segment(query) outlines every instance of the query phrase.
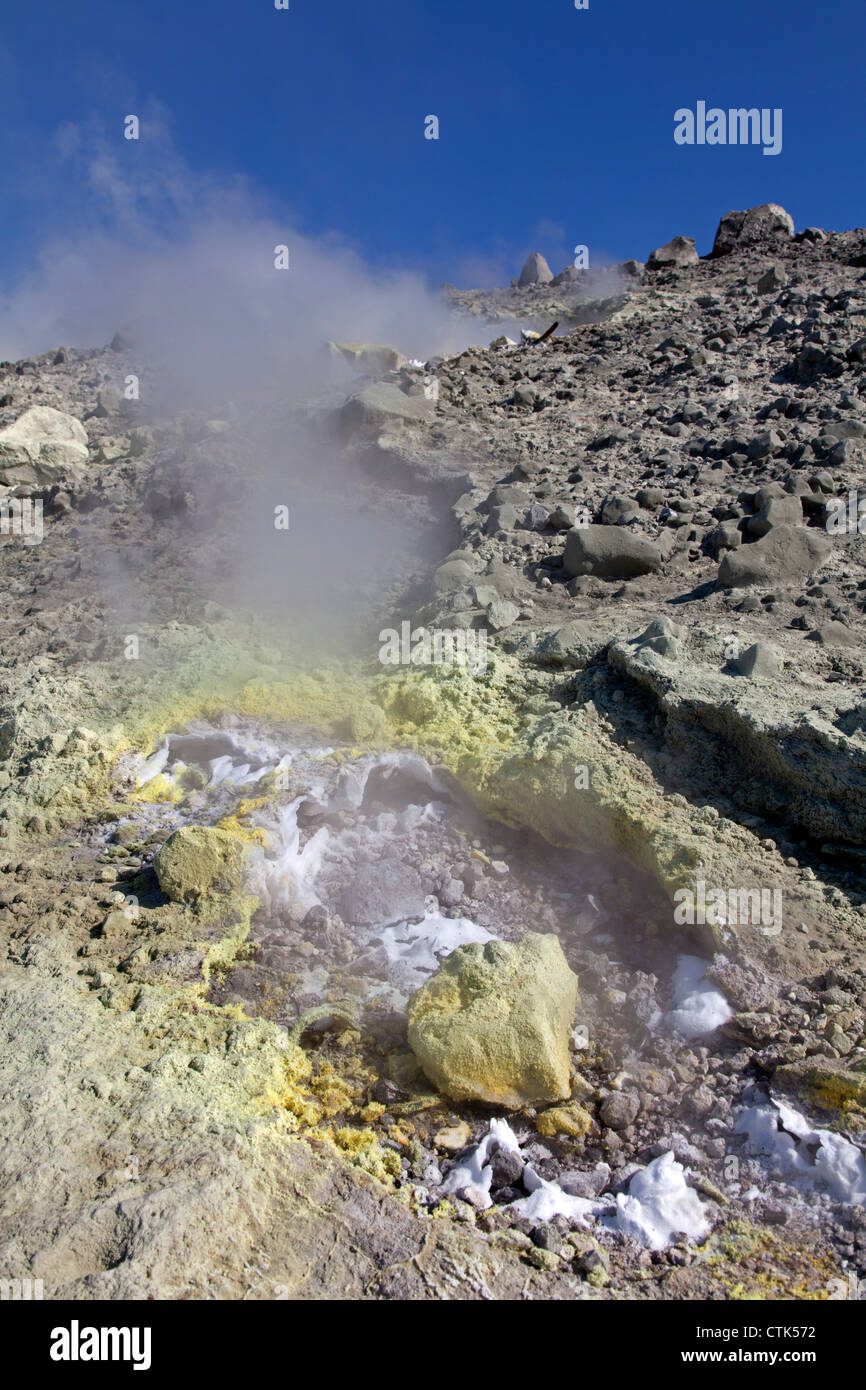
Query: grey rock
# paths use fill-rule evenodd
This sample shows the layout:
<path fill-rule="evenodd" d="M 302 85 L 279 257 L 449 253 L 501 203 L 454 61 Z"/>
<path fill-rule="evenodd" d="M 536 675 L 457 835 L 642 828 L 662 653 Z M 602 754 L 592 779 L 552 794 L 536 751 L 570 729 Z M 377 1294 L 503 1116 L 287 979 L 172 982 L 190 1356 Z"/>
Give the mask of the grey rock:
<path fill-rule="evenodd" d="M 543 530 L 547 528 L 550 518 L 550 514 L 547 509 L 539 503 L 533 503 L 527 511 L 524 523 L 528 529 L 535 530 Z"/>
<path fill-rule="evenodd" d="M 519 407 L 534 409 L 538 399 L 538 395 L 533 387 L 525 383 L 521 383 L 515 389 L 512 399 L 512 403 Z"/>
<path fill-rule="evenodd" d="M 492 490 L 487 500 L 489 506 L 513 505 L 518 508 L 527 508 L 530 503 L 530 497 L 526 489 L 515 484 L 499 484 Z"/>
<path fill-rule="evenodd" d="M 486 616 L 489 627 L 496 633 L 512 625 L 520 617 L 520 610 L 515 603 L 503 599 L 499 599 L 488 605 Z"/>
<path fill-rule="evenodd" d="M 695 239 L 690 237 L 677 236 L 664 246 L 654 249 L 650 254 L 646 263 L 647 270 L 652 270 L 669 267 L 686 267 L 697 264 L 699 259 L 695 246 Z"/>
<path fill-rule="evenodd" d="M 569 530 L 575 525 L 575 515 L 574 510 L 571 506 L 562 504 L 556 506 L 549 516 L 549 523 L 552 528 L 556 530 Z"/>
<path fill-rule="evenodd" d="M 488 1163 L 492 1173 L 491 1182 L 491 1191 L 497 1192 L 504 1188 L 515 1186 L 520 1182 L 524 1168 L 524 1162 L 520 1155 L 510 1150 L 499 1148 L 493 1154 Z"/>
<path fill-rule="evenodd" d="M 811 640 L 825 646 L 852 648 L 861 646 L 862 642 L 858 635 L 843 623 L 836 621 L 832 621 L 807 634 L 807 640 Z"/>
<path fill-rule="evenodd" d="M 510 504 L 496 506 L 491 509 L 485 524 L 485 530 L 488 535 L 495 535 L 504 531 L 512 531 L 516 529 L 522 518 L 522 513 L 514 506 Z"/>
<path fill-rule="evenodd" d="M 754 461 L 761 460 L 770 457 L 781 449 L 783 442 L 780 435 L 771 429 L 760 433 L 751 439 L 747 446 L 747 456 Z"/>
<path fill-rule="evenodd" d="M 607 1163 L 598 1163 L 591 1171 L 567 1171 L 560 1174 L 559 1184 L 562 1190 L 569 1195 L 593 1200 L 600 1196 L 607 1186 L 610 1180 L 611 1170 Z"/>
<path fill-rule="evenodd" d="M 706 546 L 710 554 L 717 558 L 723 552 L 737 549 L 742 543 L 742 535 L 736 523 L 732 519 L 721 523 L 709 533 L 706 539 Z"/>
<path fill-rule="evenodd" d="M 334 907 L 344 921 L 364 926 L 393 922 L 404 918 L 425 915 L 425 894 L 423 882 L 415 870 L 395 860 L 387 860 L 376 864 L 359 866 L 353 873 L 350 881 L 339 888 L 334 895 Z"/>
<path fill-rule="evenodd" d="M 745 524 L 750 534 L 764 536 L 774 527 L 781 525 L 801 525 L 803 521 L 803 511 L 799 496 L 793 495 L 786 495 L 782 497 L 775 497 L 764 501 L 758 513 Z"/>
<path fill-rule="evenodd" d="M 717 257 L 729 254 L 736 250 L 767 239 L 788 240 L 794 234 L 794 221 L 781 206 L 771 203 L 754 207 L 746 210 L 729 212 L 722 217 L 717 230 L 711 255 Z"/>
<path fill-rule="evenodd" d="M 461 880 L 454 878 L 448 878 L 439 888 L 436 895 L 441 906 L 452 908 L 458 906 L 464 897 L 464 886 Z"/>
<path fill-rule="evenodd" d="M 758 541 L 724 555 L 719 568 L 718 581 L 723 587 L 735 588 L 751 585 L 770 587 L 779 583 L 794 583 L 802 580 L 819 567 L 827 557 L 832 545 L 829 538 L 802 526 L 778 525 Z"/>
<path fill-rule="evenodd" d="M 603 505 L 601 514 L 603 525 L 624 525 L 637 518 L 640 513 L 640 508 L 637 502 L 633 499 L 616 495 L 608 499 Z"/>
<path fill-rule="evenodd" d="M 648 487 L 640 490 L 637 494 L 637 501 L 640 507 L 648 509 L 653 509 L 662 506 L 665 500 L 665 493 L 661 488 L 653 487 Z"/>
<path fill-rule="evenodd" d="M 434 588 L 437 593 L 446 593 L 453 592 L 466 587 L 475 579 L 477 572 L 468 562 L 460 560 L 452 560 L 446 562 L 436 570 L 433 581 Z"/>
<path fill-rule="evenodd" d="M 658 548 L 651 542 L 625 528 L 592 524 L 586 527 L 576 527 L 568 532 L 563 560 L 565 570 L 569 577 L 588 574 L 610 578 L 629 578 L 654 572 L 661 566 L 662 558 Z"/>
<path fill-rule="evenodd" d="M 435 404 L 422 396 L 409 396 L 393 384 L 385 382 L 375 382 L 349 397 L 342 408 L 341 419 L 345 429 L 366 433 L 397 423 L 425 423 L 432 419 L 435 413 Z"/>
<path fill-rule="evenodd" d="M 756 642 L 743 651 L 733 664 L 739 673 L 750 678 L 757 678 L 768 679 L 778 675 L 780 668 L 780 663 L 778 655 L 773 647 L 763 642 Z"/>
<path fill-rule="evenodd" d="M 628 1128 L 635 1120 L 640 1108 L 640 1098 L 636 1092 L 612 1091 L 603 1101 L 599 1112 L 602 1123 L 609 1128 L 618 1131 Z"/>
<path fill-rule="evenodd" d="M 679 655 L 680 649 L 679 640 L 682 634 L 682 630 L 678 625 L 674 624 L 670 618 L 664 616 L 652 621 L 636 641 L 639 650 L 648 649 L 671 660 Z"/>
<path fill-rule="evenodd" d="M 556 1226 L 549 1222 L 543 1222 L 530 1231 L 530 1239 L 535 1247 L 542 1250 L 558 1252 L 562 1244 L 562 1238 Z"/>
<path fill-rule="evenodd" d="M 594 625 L 586 621 L 576 620 L 547 635 L 539 644 L 536 650 L 536 659 L 544 664 L 559 668 L 582 669 L 586 666 L 599 647 L 599 639 Z"/>
<path fill-rule="evenodd" d="M 123 402 L 123 396 L 117 388 L 110 386 L 106 386 L 99 391 L 97 399 L 97 406 L 93 414 L 99 418 L 104 418 L 117 413 Z"/>
<path fill-rule="evenodd" d="M 770 293 L 784 287 L 788 282 L 788 278 L 784 268 L 774 264 L 761 276 L 757 283 L 757 289 L 760 294 Z"/>
<path fill-rule="evenodd" d="M 525 262 L 518 281 L 519 287 L 524 287 L 537 284 L 550 284 L 554 278 L 553 274 L 545 258 L 539 253 L 535 252 L 530 254 Z"/>

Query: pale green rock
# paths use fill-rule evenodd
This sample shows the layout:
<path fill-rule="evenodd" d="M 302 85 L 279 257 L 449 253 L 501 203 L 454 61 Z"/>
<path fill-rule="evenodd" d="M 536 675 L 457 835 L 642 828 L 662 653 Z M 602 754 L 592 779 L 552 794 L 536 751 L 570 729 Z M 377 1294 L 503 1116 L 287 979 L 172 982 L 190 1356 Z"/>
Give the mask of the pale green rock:
<path fill-rule="evenodd" d="M 456 1100 L 475 1100 L 511 1109 L 566 1099 L 570 1094 L 569 1036 L 579 996 L 577 977 L 568 966 L 557 936 L 529 933 L 515 944 L 496 941 L 459 947 L 445 961 L 440 971 L 415 994 L 409 1004 L 408 1040 L 425 1074 L 441 1092 Z"/>
<path fill-rule="evenodd" d="M 0 430 L 0 483 L 7 485 L 49 485 L 63 477 L 76 476 L 88 461 L 88 436 L 81 422 L 75 417 L 47 406 L 36 406 L 27 410 L 14 422 Z"/>
<path fill-rule="evenodd" d="M 225 829 L 193 826 L 181 828 L 167 839 L 154 859 L 154 867 L 162 892 L 177 902 L 194 902 L 214 894 L 230 894 L 242 891 L 254 844 L 234 832 Z"/>

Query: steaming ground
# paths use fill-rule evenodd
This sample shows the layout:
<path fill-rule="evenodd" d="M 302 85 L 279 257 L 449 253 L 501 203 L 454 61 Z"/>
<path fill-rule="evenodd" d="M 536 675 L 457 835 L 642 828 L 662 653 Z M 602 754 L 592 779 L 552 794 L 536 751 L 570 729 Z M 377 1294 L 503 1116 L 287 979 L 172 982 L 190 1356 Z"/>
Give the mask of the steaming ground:
<path fill-rule="evenodd" d="M 862 487 L 862 235 L 791 236 L 771 210 L 770 225 L 713 260 L 663 265 L 550 341 L 447 353 L 441 340 L 426 349 L 382 306 L 373 327 L 423 364 L 336 378 L 319 335 L 373 337 L 371 328 L 335 315 L 349 282 L 334 273 L 326 301 L 256 298 L 243 275 L 206 306 L 219 257 L 141 279 L 142 341 L 25 360 L 4 369 L 0 429 L 40 404 L 85 421 L 87 465 L 15 488 L 45 505 L 45 538 L 5 537 L 2 631 L 2 1079 L 8 1114 L 0 1153 L 6 1201 L 0 1256 L 10 1277 L 44 1277 L 51 1297 L 648 1297 L 826 1297 L 833 1280 L 863 1273 L 864 993 L 862 539 L 856 530 L 827 542 L 829 499 Z M 406 998 L 459 941 L 521 940 L 529 930 L 556 936 L 581 983 L 567 1116 L 530 1104 L 490 1135 L 497 1112 L 437 1094 L 416 1068 L 406 1038 Z M 323 729 L 239 711 L 295 662 L 306 673 L 306 711 L 326 708 L 334 675 L 308 676 L 317 659 L 377 661 L 381 629 L 402 622 L 490 633 L 490 672 L 463 686 L 434 671 L 393 722 L 452 760 L 497 822 L 477 814 L 434 756 L 408 752 L 373 691 Z M 173 828 L 233 818 L 260 852 L 251 881 L 259 906 L 235 900 L 215 919 L 159 892 L 152 861 Z M 672 889 L 697 877 L 724 888 L 766 887 L 783 894 L 782 930 L 737 920 L 685 934 L 673 916 Z M 473 295 L 542 328 L 561 287 Z M 131 728 L 153 730 L 151 777 L 135 795 Z M 728 570 L 770 551 L 769 567 L 728 584 Z M 156 389 L 125 405 L 118 388 L 131 373 Z M 156 340 L 176 291 L 176 343 Z M 510 745 L 485 749 L 485 732 L 506 725 Z M 569 525 L 584 505 L 593 519 L 588 538 Z M 356 747 L 388 731 L 386 756 Z M 601 547 L 574 566 L 573 550 L 589 540 Z M 259 350 L 250 304 L 264 315 Z M 289 769 L 280 795 L 265 779 Z"/>

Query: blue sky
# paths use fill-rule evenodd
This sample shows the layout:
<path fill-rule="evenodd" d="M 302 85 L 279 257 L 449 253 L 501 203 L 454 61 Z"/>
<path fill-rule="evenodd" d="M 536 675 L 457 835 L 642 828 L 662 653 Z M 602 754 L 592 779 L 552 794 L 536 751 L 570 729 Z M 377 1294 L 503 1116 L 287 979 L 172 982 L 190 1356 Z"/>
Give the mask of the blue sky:
<path fill-rule="evenodd" d="M 798 224 L 840 229 L 864 224 L 864 0 L 732 0 L 719 5 L 592 0 L 585 12 L 564 0 L 290 0 L 289 11 L 276 11 L 271 0 L 85 0 L 72 4 L 50 3 L 7 7 L 0 39 L 0 173 L 4 206 L 0 232 L 0 290 L 11 291 L 47 241 L 74 234 L 92 218 L 106 218 L 61 132 L 74 127 L 79 156 L 90 142 L 108 142 L 134 181 L 137 151 L 121 138 L 124 115 L 160 111 L 186 169 L 227 186 L 240 175 L 271 216 L 285 217 L 310 237 L 338 234 L 374 266 L 421 268 L 433 283 L 478 284 L 517 273 L 528 250 L 540 249 L 558 271 L 581 242 L 596 260 L 639 257 L 675 234 L 694 235 L 701 253 L 709 250 L 719 216 L 727 210 L 773 200 L 787 207 Z M 757 147 L 678 147 L 673 141 L 674 111 L 703 99 L 710 105 L 783 108 L 783 152 L 768 158 Z M 439 116 L 440 140 L 424 140 L 424 117 Z"/>

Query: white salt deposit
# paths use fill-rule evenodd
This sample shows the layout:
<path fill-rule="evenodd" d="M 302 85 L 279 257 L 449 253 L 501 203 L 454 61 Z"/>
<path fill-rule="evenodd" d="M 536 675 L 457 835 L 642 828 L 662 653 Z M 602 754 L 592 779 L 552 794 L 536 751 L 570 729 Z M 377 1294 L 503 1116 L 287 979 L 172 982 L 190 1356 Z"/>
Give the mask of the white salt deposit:
<path fill-rule="evenodd" d="M 714 984 L 704 979 L 708 963 L 695 956 L 683 955 L 679 959 L 673 978 L 674 1008 L 665 1016 L 669 1026 L 687 1038 L 705 1036 L 726 1022 L 733 1016 L 733 1012 L 724 994 Z"/>
<path fill-rule="evenodd" d="M 518 1153 L 519 1147 L 516 1137 L 505 1120 L 495 1119 L 490 1122 L 489 1134 L 448 1173 L 442 1188 L 447 1194 L 455 1194 L 471 1187 L 487 1198 L 480 1205 L 487 1207 L 493 1205 L 489 1195 L 492 1178 L 492 1170 L 488 1163 L 488 1156 L 494 1143 L 503 1149 Z"/>
<path fill-rule="evenodd" d="M 510 1207 L 518 1216 L 545 1223 L 560 1215 L 582 1226 L 594 1219 L 609 1231 L 619 1231 L 643 1246 L 655 1250 L 666 1248 L 680 1233 L 698 1242 L 709 1234 L 710 1227 L 703 1203 L 686 1181 L 686 1171 L 669 1151 L 632 1176 L 627 1193 L 597 1201 L 572 1196 L 562 1191 L 558 1183 L 544 1180 L 529 1163 L 524 1169 L 523 1183 L 529 1195 L 514 1202 Z M 487 1158 L 495 1139 L 502 1147 L 520 1153 L 516 1138 L 505 1121 L 493 1120 L 487 1137 L 447 1175 L 444 1192 L 458 1194 L 472 1188 L 476 1204 L 485 1208 L 491 1206 L 490 1189 L 493 1173 Z"/>
<path fill-rule="evenodd" d="M 531 1194 L 513 1203 L 512 1210 L 522 1217 L 540 1222 L 550 1221 L 558 1214 L 585 1225 L 588 1218 L 597 1216 L 604 1208 L 604 1204 L 566 1194 L 557 1183 L 543 1180 L 528 1163 L 523 1172 L 523 1184 Z"/>
<path fill-rule="evenodd" d="M 268 836 L 268 849 L 255 886 L 266 906 L 288 906 L 298 914 L 320 903 L 314 883 L 326 857 L 342 859 L 346 848 L 362 837 L 359 829 L 335 834 L 321 826 L 301 849 L 298 814 L 302 804 L 312 813 L 326 814 L 341 810 L 356 811 L 361 807 L 372 774 L 377 770 L 385 774 L 383 782 L 396 773 L 408 775 L 435 794 L 446 790 L 422 757 L 412 753 L 386 753 L 343 768 L 333 793 L 327 795 L 322 784 L 308 786 L 307 792 L 260 821 Z M 440 957 L 466 941 L 491 939 L 472 923 L 428 919 L 429 925 L 404 926 L 381 938 L 391 962 L 429 973 L 438 967 Z M 384 813 L 380 817 L 379 838 L 384 839 L 407 823 L 438 817 L 447 809 L 445 802 L 432 801 L 424 806 L 413 805 L 396 815 Z M 233 759 L 225 755 L 213 761 L 212 784 L 238 784 L 289 763 L 291 753 L 276 764 L 270 764 L 251 774 L 249 765 L 233 765 Z M 426 975 L 409 980 L 409 989 L 417 988 Z M 331 750 L 314 750 L 310 756 L 323 757 Z"/>
<path fill-rule="evenodd" d="M 710 1227 L 705 1215 L 704 1207 L 696 1192 L 688 1186 L 684 1169 L 671 1152 L 666 1152 L 632 1177 L 627 1194 L 618 1194 L 616 1215 L 604 1218 L 601 1223 L 609 1229 L 616 1229 L 645 1247 L 659 1251 L 669 1245 L 679 1232 L 698 1242 L 709 1234 Z"/>
<path fill-rule="evenodd" d="M 291 803 L 277 808 L 274 816 L 262 823 L 268 837 L 268 850 L 263 861 L 254 872 L 255 888 L 268 907 L 285 906 L 298 913 L 305 912 L 320 902 L 313 886 L 321 865 L 329 838 L 328 827 L 320 827 L 301 849 L 298 810 L 306 800 L 306 796 L 298 796 Z"/>
<path fill-rule="evenodd" d="M 221 786 L 241 786 L 248 782 L 257 782 L 270 772 L 278 771 L 291 765 L 294 753 L 283 753 L 275 744 L 252 736 L 228 734 L 223 731 L 208 730 L 196 733 L 166 735 L 161 747 L 143 762 L 137 773 L 137 786 L 142 787 L 162 773 L 171 786 L 178 785 L 181 772 L 186 771 L 191 761 L 209 770 L 209 789 Z M 204 756 L 204 751 L 211 747 L 216 736 L 232 750 L 213 759 Z M 182 747 L 185 757 L 179 758 L 173 745 Z M 311 751 L 311 756 L 322 755 L 329 750 Z M 195 757 L 197 744 L 202 749 L 202 756 Z"/>
<path fill-rule="evenodd" d="M 866 1203 L 866 1158 L 859 1147 L 843 1136 L 825 1129 L 813 1129 L 804 1116 L 787 1104 L 771 1099 L 767 1104 L 743 1107 L 737 1120 L 736 1132 L 747 1135 L 746 1150 L 748 1154 L 773 1160 L 784 1179 L 801 1188 L 822 1187 L 837 1201 L 858 1204 Z"/>
<path fill-rule="evenodd" d="M 385 930 L 380 937 L 389 961 L 393 963 L 401 962 L 416 970 L 431 973 L 439 968 L 440 961 L 462 945 L 470 943 L 485 943 L 495 938 L 490 932 L 466 918 L 452 919 L 434 913 L 415 923 L 405 922 Z"/>
<path fill-rule="evenodd" d="M 169 754 L 169 744 L 167 738 L 161 748 L 145 760 L 138 772 L 137 779 L 137 786 L 142 787 L 162 772 L 168 760 Z"/>

